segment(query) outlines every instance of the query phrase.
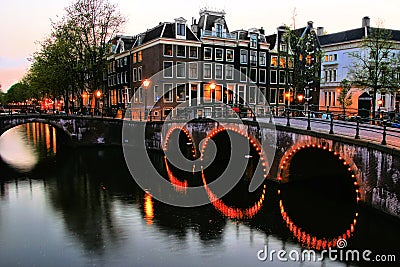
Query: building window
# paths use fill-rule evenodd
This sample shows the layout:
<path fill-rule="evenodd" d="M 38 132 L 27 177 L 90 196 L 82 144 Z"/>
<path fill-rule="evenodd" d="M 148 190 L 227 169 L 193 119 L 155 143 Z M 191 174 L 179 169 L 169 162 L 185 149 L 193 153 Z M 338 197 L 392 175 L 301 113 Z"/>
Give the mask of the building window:
<path fill-rule="evenodd" d="M 257 103 L 260 104 L 265 104 L 265 100 L 266 88 L 264 87 L 259 87 L 257 98 Z"/>
<path fill-rule="evenodd" d="M 255 51 L 251 51 L 250 54 L 250 65 L 253 66 L 257 66 L 257 52 Z"/>
<path fill-rule="evenodd" d="M 250 68 L 250 82 L 258 83 L 257 82 L 257 68 Z"/>
<path fill-rule="evenodd" d="M 189 49 L 189 58 L 196 58 L 197 60 L 198 56 L 198 48 L 196 47 L 190 46 Z"/>
<path fill-rule="evenodd" d="M 279 84 L 285 84 L 286 79 L 285 78 L 285 72 L 284 70 L 280 70 L 279 73 Z"/>
<path fill-rule="evenodd" d="M 246 50 L 241 49 L 240 52 L 240 63 L 243 64 L 247 64 L 248 60 L 248 51 Z"/>
<path fill-rule="evenodd" d="M 173 55 L 173 45 L 171 44 L 164 44 L 164 56 L 167 56 L 172 57 Z"/>
<path fill-rule="evenodd" d="M 204 91 L 203 92 L 204 102 L 211 102 L 212 98 L 212 91 L 210 87 L 210 84 L 205 84 L 203 88 Z"/>
<path fill-rule="evenodd" d="M 284 103 L 285 97 L 284 99 L 285 93 L 285 89 L 283 88 L 279 88 L 278 97 L 278 103 L 280 104 L 284 104 Z"/>
<path fill-rule="evenodd" d="M 128 77 L 127 72 L 127 71 L 125 71 L 124 74 L 124 83 L 128 83 L 127 75 Z"/>
<path fill-rule="evenodd" d="M 256 92 L 257 94 L 256 86 L 249 86 L 248 94 L 249 96 L 249 104 L 256 104 Z"/>
<path fill-rule="evenodd" d="M 204 60 L 212 60 L 212 48 L 208 47 L 205 47 L 204 50 Z"/>
<path fill-rule="evenodd" d="M 223 59 L 223 49 L 219 48 L 216 48 L 215 51 L 215 60 L 218 61 L 222 61 Z"/>
<path fill-rule="evenodd" d="M 182 45 L 177 45 L 176 54 L 177 57 L 182 57 L 182 58 L 186 57 L 186 47 Z"/>
<path fill-rule="evenodd" d="M 216 32 L 216 36 L 222 38 L 223 32 L 223 25 L 219 23 L 215 25 Z"/>
<path fill-rule="evenodd" d="M 259 72 L 259 83 L 261 83 L 265 84 L 266 82 L 266 69 L 260 69 Z"/>
<path fill-rule="evenodd" d="M 212 67 L 211 63 L 204 63 L 203 66 L 203 78 L 206 79 L 211 79 L 212 77 Z"/>
<path fill-rule="evenodd" d="M 281 49 L 280 50 L 284 52 L 288 51 L 287 50 L 287 45 L 282 43 L 281 45 Z"/>
<path fill-rule="evenodd" d="M 288 66 L 291 70 L 294 66 L 293 61 L 293 58 L 289 57 L 288 60 Z"/>
<path fill-rule="evenodd" d="M 125 57 L 123 58 L 124 66 L 126 66 L 127 65 L 128 59 L 129 58 Z"/>
<path fill-rule="evenodd" d="M 266 52 L 260 52 L 259 55 L 259 65 L 262 66 L 266 66 Z"/>
<path fill-rule="evenodd" d="M 278 57 L 276 56 L 271 56 L 271 66 L 273 67 L 277 67 L 278 66 L 278 62 L 276 61 L 278 61 Z"/>
<path fill-rule="evenodd" d="M 171 61 L 164 61 L 163 68 L 164 74 L 164 78 L 172 78 L 173 76 L 173 70 L 172 65 L 173 67 L 173 62 Z"/>
<path fill-rule="evenodd" d="M 138 70 L 138 81 L 142 81 L 142 67 L 139 67 Z"/>
<path fill-rule="evenodd" d="M 190 62 L 189 65 L 189 78 L 192 79 L 197 79 L 198 77 L 198 66 L 197 62 Z"/>
<path fill-rule="evenodd" d="M 238 93 L 239 101 L 237 101 L 241 104 L 244 104 L 246 90 L 246 86 L 244 85 L 238 85 Z"/>
<path fill-rule="evenodd" d="M 275 70 L 271 70 L 270 73 L 270 83 L 273 84 L 277 84 L 277 71 Z"/>
<path fill-rule="evenodd" d="M 120 84 L 121 82 L 121 80 L 120 73 L 117 73 L 117 84 Z"/>
<path fill-rule="evenodd" d="M 184 62 L 177 62 L 176 65 L 177 63 L 176 76 L 178 78 L 185 78 L 186 76 L 186 63 Z"/>
<path fill-rule="evenodd" d="M 185 85 L 186 84 L 177 84 L 176 89 L 176 100 L 177 102 L 181 102 L 185 101 L 186 96 L 185 95 L 185 90 L 186 92 Z"/>
<path fill-rule="evenodd" d="M 136 82 L 137 80 L 137 68 L 133 68 L 133 82 Z"/>
<path fill-rule="evenodd" d="M 232 65 L 225 65 L 225 79 L 228 80 L 233 80 L 234 78 L 234 66 Z"/>
<path fill-rule="evenodd" d="M 252 34 L 250 37 L 250 47 L 253 48 L 257 48 L 257 36 L 256 34 Z"/>
<path fill-rule="evenodd" d="M 143 58 L 142 53 L 142 51 L 139 51 L 138 54 L 138 62 L 141 62 Z"/>
<path fill-rule="evenodd" d="M 186 25 L 181 23 L 177 23 L 177 35 L 181 36 L 185 36 L 186 35 L 185 31 L 186 29 Z"/>
<path fill-rule="evenodd" d="M 285 68 L 286 66 L 286 58 L 284 57 L 280 57 L 279 61 L 279 65 L 281 68 Z"/>
<path fill-rule="evenodd" d="M 134 53 L 133 56 L 133 63 L 137 63 L 137 53 Z"/>
<path fill-rule="evenodd" d="M 293 85 L 294 73 L 295 72 L 291 71 L 288 73 L 288 84 Z"/>
<path fill-rule="evenodd" d="M 230 49 L 227 49 L 226 52 L 226 61 L 229 62 L 233 62 L 234 60 L 234 50 Z"/>
<path fill-rule="evenodd" d="M 156 102 L 156 103 L 161 99 L 162 95 L 159 89 L 159 87 L 160 86 L 156 85 L 154 87 L 154 102 Z"/>
<path fill-rule="evenodd" d="M 215 64 L 215 79 L 223 79 L 223 65 L 221 64 Z"/>
<path fill-rule="evenodd" d="M 242 82 L 246 82 L 247 80 L 247 67 L 240 67 L 240 74 L 241 72 L 240 77 L 240 81 Z"/>
<path fill-rule="evenodd" d="M 172 90 L 173 84 L 171 84 L 165 83 L 163 86 L 163 90 L 164 102 L 172 102 L 173 100 L 173 94 Z"/>

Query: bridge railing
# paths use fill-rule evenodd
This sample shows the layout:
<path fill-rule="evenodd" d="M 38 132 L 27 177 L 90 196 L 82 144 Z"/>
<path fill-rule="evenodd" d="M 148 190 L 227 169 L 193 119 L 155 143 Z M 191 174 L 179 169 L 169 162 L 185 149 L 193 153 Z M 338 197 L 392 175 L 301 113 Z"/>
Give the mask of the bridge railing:
<path fill-rule="evenodd" d="M 339 134 L 353 137 L 356 139 L 365 139 L 379 142 L 383 145 L 390 145 L 400 147 L 400 123 L 391 121 L 382 116 L 375 118 L 363 117 L 356 115 L 349 115 L 342 112 L 335 112 L 327 110 L 321 111 L 317 111 L 310 108 L 306 109 L 286 106 L 276 119 L 288 127 L 302 127 L 307 130 L 326 131 L 330 134 Z"/>

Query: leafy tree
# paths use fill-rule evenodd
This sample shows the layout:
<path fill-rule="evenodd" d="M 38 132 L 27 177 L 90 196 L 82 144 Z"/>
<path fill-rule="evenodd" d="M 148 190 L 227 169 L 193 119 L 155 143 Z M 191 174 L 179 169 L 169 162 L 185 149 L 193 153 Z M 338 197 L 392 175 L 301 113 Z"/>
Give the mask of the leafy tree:
<path fill-rule="evenodd" d="M 394 53 L 395 44 L 392 40 L 391 31 L 383 28 L 374 28 L 370 27 L 368 36 L 363 39 L 360 47 L 362 52 L 354 52 L 349 54 L 353 61 L 349 69 L 348 78 L 353 85 L 358 86 L 363 89 L 368 89 L 372 90 L 372 115 L 375 119 L 376 99 L 377 93 L 393 93 L 399 89 L 399 82 L 393 71 L 394 70 L 398 69 L 399 60 L 398 56 Z"/>
<path fill-rule="evenodd" d="M 30 86 L 24 83 L 20 82 L 12 85 L 8 90 L 6 94 L 6 99 L 7 103 L 12 103 L 23 102 L 26 100 L 31 98 L 31 91 L 29 87 Z"/>
<path fill-rule="evenodd" d="M 294 70 L 290 85 L 293 86 L 294 91 L 294 95 L 305 93 L 303 89 L 307 87 L 313 90 L 313 95 L 316 96 L 319 88 L 321 64 L 321 59 L 323 55 L 317 36 L 311 25 L 309 25 L 305 28 L 292 30 L 287 26 L 286 31 L 283 37 L 283 42 L 287 43 L 291 49 L 292 57 L 294 64 Z M 317 97 L 312 102 L 318 104 Z"/>
<path fill-rule="evenodd" d="M 346 108 L 352 105 L 352 99 L 351 84 L 347 79 L 343 79 L 340 84 L 340 88 L 341 86 L 340 92 L 337 98 L 338 101 L 342 107 L 344 117 L 346 114 Z"/>

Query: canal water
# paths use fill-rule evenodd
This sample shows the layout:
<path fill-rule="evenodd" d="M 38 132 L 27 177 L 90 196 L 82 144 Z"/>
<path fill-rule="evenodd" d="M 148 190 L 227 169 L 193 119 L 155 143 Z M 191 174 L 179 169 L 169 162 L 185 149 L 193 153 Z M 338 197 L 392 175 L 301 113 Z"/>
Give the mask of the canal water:
<path fill-rule="evenodd" d="M 286 255 L 287 262 L 278 259 L 276 255 L 261 262 L 258 257 L 263 258 L 266 247 L 268 252 L 281 250 L 301 252 L 308 248 L 316 250 L 317 255 L 340 236 L 344 236 L 347 243 L 346 249 L 369 250 L 374 254 L 393 255 L 400 259 L 398 238 L 400 234 L 399 221 L 361 205 L 356 205 L 346 180 L 329 176 L 329 180 L 313 176 L 311 172 L 304 172 L 300 179 L 281 187 L 271 182 L 265 182 L 259 191 L 251 193 L 244 191 L 247 182 L 240 182 L 231 193 L 212 204 L 191 208 L 183 208 L 167 205 L 155 200 L 149 192 L 144 191 L 134 182 L 127 168 L 120 148 L 81 148 L 70 151 L 57 143 L 57 130 L 46 124 L 33 123 L 12 128 L 0 137 L 0 266 L 323 266 L 360 266 L 366 263 L 346 259 L 300 262 L 290 258 Z M 166 179 L 174 178 L 177 184 L 184 181 L 180 173 L 172 167 L 166 168 L 164 157 L 160 152 L 149 152 L 153 162 Z M 191 179 L 201 179 L 201 175 L 194 174 Z M 303 166 L 307 163 L 299 160 L 297 166 Z M 213 170 L 208 170 L 208 175 L 213 176 Z"/>

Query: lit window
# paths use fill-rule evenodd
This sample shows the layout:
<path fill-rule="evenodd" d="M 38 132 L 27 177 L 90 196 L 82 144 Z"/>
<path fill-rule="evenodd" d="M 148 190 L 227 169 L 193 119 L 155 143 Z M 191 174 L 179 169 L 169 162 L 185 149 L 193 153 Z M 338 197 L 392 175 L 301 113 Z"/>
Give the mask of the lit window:
<path fill-rule="evenodd" d="M 212 60 L 212 48 L 208 47 L 205 47 L 204 50 L 204 60 Z"/>
<path fill-rule="evenodd" d="M 226 52 L 226 61 L 229 62 L 233 62 L 234 60 L 234 50 L 230 49 L 227 49 Z"/>
<path fill-rule="evenodd" d="M 134 53 L 133 56 L 133 63 L 136 63 L 137 61 L 137 53 Z"/>
<path fill-rule="evenodd" d="M 223 49 L 219 48 L 216 48 L 215 51 L 215 60 L 220 61 L 224 60 L 223 59 Z"/>
<path fill-rule="evenodd" d="M 278 62 L 278 60 L 277 56 L 272 56 L 271 59 L 271 66 L 273 67 L 277 67 L 278 65 L 277 60 Z"/>
<path fill-rule="evenodd" d="M 141 62 L 142 60 L 142 51 L 138 52 L 138 62 Z"/>
<path fill-rule="evenodd" d="M 164 56 L 173 56 L 173 48 L 172 44 L 164 44 Z"/>
<path fill-rule="evenodd" d="M 282 57 L 281 56 L 279 61 L 281 62 L 279 63 L 280 67 L 284 68 L 285 66 L 286 68 L 286 58 Z"/>
<path fill-rule="evenodd" d="M 293 58 L 289 57 L 288 60 L 288 66 L 289 68 L 293 68 L 294 66 L 293 62 Z"/>

